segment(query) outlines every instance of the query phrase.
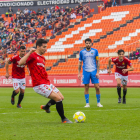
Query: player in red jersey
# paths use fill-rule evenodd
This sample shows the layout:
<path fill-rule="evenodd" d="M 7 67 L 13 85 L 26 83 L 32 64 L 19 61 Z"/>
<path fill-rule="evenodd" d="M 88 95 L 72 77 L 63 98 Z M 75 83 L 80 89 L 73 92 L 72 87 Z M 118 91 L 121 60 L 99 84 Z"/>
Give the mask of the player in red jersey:
<path fill-rule="evenodd" d="M 116 65 L 115 74 L 115 78 L 117 82 L 117 87 L 118 97 L 119 95 L 118 103 L 121 103 L 121 83 L 123 86 L 123 104 L 126 104 L 126 98 L 125 98 L 127 91 L 127 87 L 128 75 L 128 71 L 133 71 L 134 69 L 130 61 L 127 57 L 124 57 L 124 52 L 125 54 L 124 50 L 120 49 L 119 51 L 118 49 L 118 57 L 116 58 L 109 58 L 108 65 L 109 63 L 109 69 L 108 71 L 110 75 L 111 71 L 111 62 L 112 62 Z M 129 66 L 130 66 L 130 68 L 126 67 Z"/>
<path fill-rule="evenodd" d="M 61 118 L 62 122 L 65 123 L 73 123 L 65 117 L 64 114 L 63 104 L 62 101 L 64 98 L 60 91 L 53 85 L 49 81 L 47 73 L 45 69 L 45 59 L 42 55 L 46 52 L 47 46 L 47 41 L 43 39 L 38 39 L 36 43 L 36 49 L 32 48 L 31 49 L 21 60 L 20 59 L 19 65 L 23 66 L 21 65 L 27 64 L 30 71 L 30 73 L 32 80 L 33 88 L 35 92 L 45 97 L 50 99 L 50 100 L 46 105 L 42 105 L 41 108 L 42 109 L 43 109 L 48 113 L 50 113 L 50 106 L 56 104 L 56 109 Z"/>
<path fill-rule="evenodd" d="M 15 104 L 15 100 L 14 98 L 19 92 L 20 91 L 19 97 L 17 105 L 18 108 L 21 108 L 21 105 L 20 104 L 23 99 L 24 95 L 26 81 L 25 83 L 25 65 L 20 66 L 18 63 L 23 56 L 25 55 L 26 51 L 26 50 L 25 46 L 21 46 L 19 51 L 19 55 L 16 55 L 12 57 L 7 61 L 6 62 L 6 74 L 5 76 L 8 80 L 9 76 L 9 64 L 13 63 L 11 64 L 13 64 L 12 67 L 12 72 L 13 86 L 14 90 L 11 97 L 11 104 L 13 105 Z"/>

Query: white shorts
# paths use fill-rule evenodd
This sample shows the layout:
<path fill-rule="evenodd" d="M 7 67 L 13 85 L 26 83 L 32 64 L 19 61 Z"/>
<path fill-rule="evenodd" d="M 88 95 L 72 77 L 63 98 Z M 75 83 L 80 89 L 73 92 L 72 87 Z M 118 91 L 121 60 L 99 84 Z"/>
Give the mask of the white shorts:
<path fill-rule="evenodd" d="M 53 91 L 57 93 L 60 91 L 52 84 L 49 85 L 45 84 L 41 84 L 41 85 L 33 87 L 34 91 L 39 94 L 43 96 L 48 98 L 52 92 Z"/>
<path fill-rule="evenodd" d="M 26 82 L 25 78 L 21 79 L 12 78 L 14 79 L 12 79 L 13 81 L 13 86 L 14 90 L 18 90 L 16 89 L 20 88 L 25 90 L 26 86 Z"/>
<path fill-rule="evenodd" d="M 123 85 L 127 85 L 128 80 L 128 76 L 123 76 L 120 74 L 116 72 L 115 73 L 115 79 L 117 79 L 117 78 L 121 79 L 121 84 Z"/>

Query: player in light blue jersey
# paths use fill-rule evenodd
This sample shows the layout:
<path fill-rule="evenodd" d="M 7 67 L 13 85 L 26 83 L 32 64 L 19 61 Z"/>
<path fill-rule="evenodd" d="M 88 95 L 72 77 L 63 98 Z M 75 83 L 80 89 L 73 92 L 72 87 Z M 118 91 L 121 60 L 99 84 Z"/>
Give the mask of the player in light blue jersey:
<path fill-rule="evenodd" d="M 91 48 L 92 44 L 92 42 L 90 38 L 87 38 L 85 41 L 86 48 L 81 51 L 80 52 L 79 57 L 78 72 L 78 76 L 79 80 L 81 79 L 81 75 L 80 74 L 82 62 L 83 60 L 83 75 L 82 79 L 84 86 L 85 84 L 85 88 L 84 95 L 85 93 L 86 106 L 84 107 L 90 107 L 89 102 L 89 88 L 90 78 L 93 85 L 94 83 L 94 86 L 96 90 L 97 106 L 99 107 L 103 107 L 103 105 L 101 105 L 100 101 L 100 97 L 99 80 L 99 57 L 97 49 Z"/>

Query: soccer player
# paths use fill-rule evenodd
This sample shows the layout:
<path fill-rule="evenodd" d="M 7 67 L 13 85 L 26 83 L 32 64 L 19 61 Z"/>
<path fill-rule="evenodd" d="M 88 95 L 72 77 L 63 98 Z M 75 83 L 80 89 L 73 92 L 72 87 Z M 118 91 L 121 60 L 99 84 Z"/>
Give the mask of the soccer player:
<path fill-rule="evenodd" d="M 19 65 L 23 66 L 21 65 L 27 64 L 30 71 L 30 73 L 32 80 L 33 88 L 35 92 L 45 97 L 50 99 L 50 100 L 46 105 L 42 105 L 41 108 L 42 109 L 43 109 L 48 113 L 50 113 L 50 109 L 49 109 L 51 105 L 55 105 L 56 103 L 56 109 L 61 118 L 63 124 L 64 123 L 73 123 L 65 117 L 64 112 L 63 105 L 62 101 L 64 98 L 60 91 L 53 85 L 50 82 L 48 78 L 48 75 L 45 69 L 45 58 L 41 55 L 45 54 L 47 47 L 47 41 L 43 39 L 38 39 L 36 43 L 36 50 L 35 48 L 31 48 L 31 50 L 20 60 Z"/>
<path fill-rule="evenodd" d="M 118 103 L 121 103 L 121 85 L 122 83 L 123 87 L 123 101 L 122 103 L 125 104 L 126 104 L 126 99 L 127 87 L 128 75 L 128 71 L 133 71 L 134 69 L 130 61 L 127 57 L 124 57 L 124 52 L 125 54 L 124 50 L 120 49 L 117 53 L 118 53 L 118 57 L 116 58 L 109 58 L 108 62 L 109 66 L 108 74 L 109 73 L 110 75 L 111 71 L 111 62 L 112 62 L 116 65 L 115 74 L 115 78 L 117 82 L 117 88 L 118 98 L 119 96 L 118 100 Z M 127 68 L 127 66 L 130 66 L 130 68 Z"/>
<path fill-rule="evenodd" d="M 19 50 L 19 55 L 16 55 L 12 57 L 7 61 L 6 62 L 6 74 L 5 76 L 8 80 L 9 76 L 9 64 L 13 63 L 11 64 L 13 64 L 12 67 L 12 72 L 13 86 L 14 90 L 11 97 L 11 104 L 14 105 L 15 103 L 15 98 L 14 98 L 19 92 L 20 91 L 19 97 L 17 105 L 18 108 L 22 108 L 21 105 L 20 106 L 22 100 L 23 100 L 25 88 L 25 83 L 26 85 L 25 78 L 25 65 L 20 66 L 18 63 L 23 56 L 25 55 L 26 51 L 26 50 L 25 46 L 21 46 Z"/>
<path fill-rule="evenodd" d="M 79 56 L 78 73 L 78 77 L 80 81 L 81 76 L 80 74 L 82 62 L 83 60 L 83 75 L 82 79 L 84 86 L 85 84 L 85 88 L 84 95 L 85 93 L 86 106 L 84 107 L 90 107 L 89 102 L 89 88 L 90 78 L 93 85 L 94 83 L 94 86 L 96 90 L 97 106 L 99 107 L 103 107 L 103 105 L 101 105 L 100 101 L 100 97 L 99 80 L 99 57 L 97 49 L 91 48 L 92 46 L 92 42 L 90 38 L 88 38 L 85 40 L 85 44 L 86 48 L 81 51 L 80 52 Z"/>

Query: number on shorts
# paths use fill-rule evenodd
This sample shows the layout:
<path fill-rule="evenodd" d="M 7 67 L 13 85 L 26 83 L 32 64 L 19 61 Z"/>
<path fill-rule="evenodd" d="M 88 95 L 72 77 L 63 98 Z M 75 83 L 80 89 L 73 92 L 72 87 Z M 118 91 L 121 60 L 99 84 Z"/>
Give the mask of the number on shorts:
<path fill-rule="evenodd" d="M 14 83 L 14 87 L 18 86 L 18 83 Z"/>

